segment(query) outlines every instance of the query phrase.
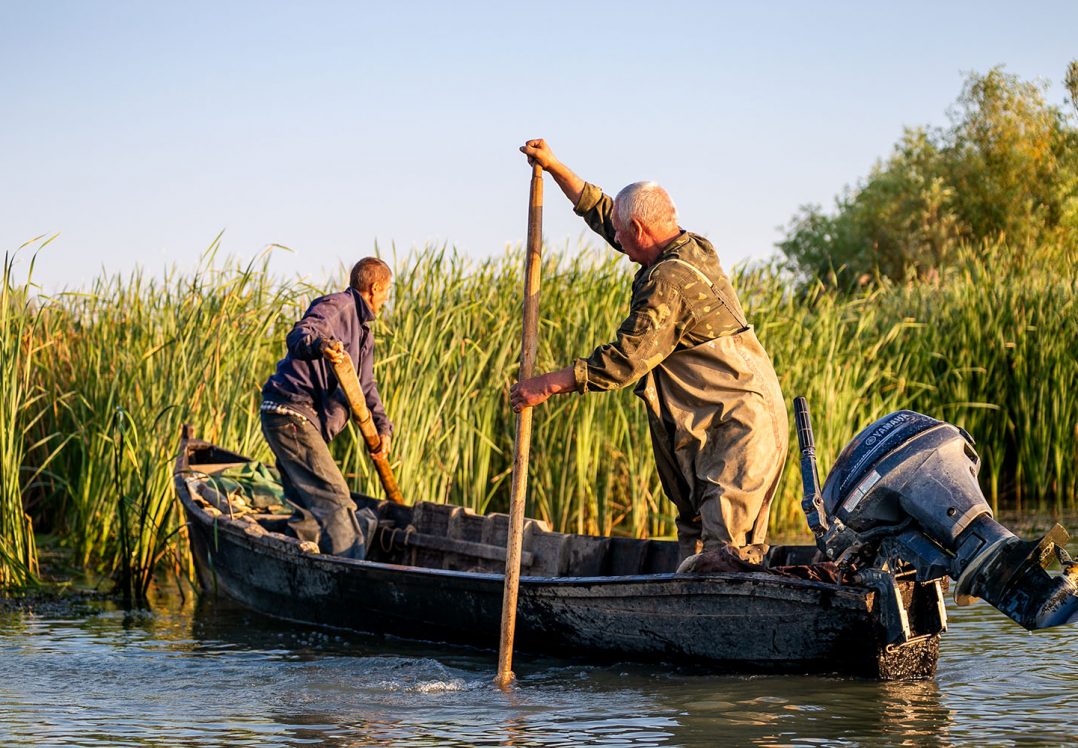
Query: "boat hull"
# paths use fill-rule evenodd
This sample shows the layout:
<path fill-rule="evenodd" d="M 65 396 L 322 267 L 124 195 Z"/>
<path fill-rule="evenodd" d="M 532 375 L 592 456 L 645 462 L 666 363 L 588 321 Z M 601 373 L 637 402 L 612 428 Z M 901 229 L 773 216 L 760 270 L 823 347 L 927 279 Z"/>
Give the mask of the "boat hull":
<path fill-rule="evenodd" d="M 879 595 L 872 589 L 815 582 L 757 572 L 695 575 L 673 573 L 591 577 L 521 577 L 516 639 L 517 649 L 591 658 L 689 663 L 722 672 L 846 673 L 879 678 L 919 678 L 934 673 L 940 630 L 920 634 L 897 646 L 884 645 Z M 202 588 L 274 617 L 310 624 L 492 648 L 498 645 L 504 575 L 353 560 L 307 552 L 298 541 L 209 507 L 192 495 L 188 471 L 177 469 L 177 490 L 188 519 L 189 538 Z M 930 586 L 903 581 L 914 631 L 918 628 L 918 610 L 927 607 L 915 598 L 931 593 Z"/>

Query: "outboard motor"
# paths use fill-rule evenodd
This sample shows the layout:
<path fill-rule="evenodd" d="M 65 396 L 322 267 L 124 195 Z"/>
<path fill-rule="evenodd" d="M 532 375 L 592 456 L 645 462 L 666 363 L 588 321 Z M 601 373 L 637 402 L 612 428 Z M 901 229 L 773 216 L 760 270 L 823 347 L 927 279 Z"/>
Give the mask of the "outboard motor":
<path fill-rule="evenodd" d="M 830 559 L 847 568 L 903 561 L 915 567 L 918 582 L 949 576 L 956 581 L 954 597 L 961 606 L 981 597 L 1030 631 L 1078 621 L 1078 565 L 1064 550 L 1069 534 L 1058 524 L 1037 542 L 1023 541 L 997 522 L 976 480 L 980 462 L 970 435 L 958 427 L 906 409 L 886 415 L 860 432 L 841 452 L 821 490 L 816 470 L 814 441 L 806 401 L 801 396 L 794 401 L 804 489 L 803 508 L 819 549 Z M 1054 556 L 1060 562 L 1062 573 L 1054 577 L 1045 570 Z"/>

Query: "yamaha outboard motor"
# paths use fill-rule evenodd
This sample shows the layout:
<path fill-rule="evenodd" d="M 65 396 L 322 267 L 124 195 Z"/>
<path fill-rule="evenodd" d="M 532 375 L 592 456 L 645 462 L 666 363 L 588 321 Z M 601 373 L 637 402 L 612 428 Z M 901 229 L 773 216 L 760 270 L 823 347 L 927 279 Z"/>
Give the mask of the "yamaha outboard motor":
<path fill-rule="evenodd" d="M 906 562 L 915 568 L 919 582 L 950 576 L 955 581 L 955 600 L 962 605 L 981 597 L 1030 631 L 1078 621 L 1078 564 L 1063 550 L 1069 536 L 1059 524 L 1037 542 L 1023 541 L 997 522 L 976 480 L 980 462 L 970 435 L 956 426 L 905 409 L 885 416 L 861 431 L 842 451 L 820 491 L 812 430 L 805 399 L 800 397 L 794 401 L 804 488 L 803 508 L 820 550 L 829 558 L 850 569 L 889 562 Z M 1063 572 L 1053 577 L 1045 569 L 1055 556 Z"/>

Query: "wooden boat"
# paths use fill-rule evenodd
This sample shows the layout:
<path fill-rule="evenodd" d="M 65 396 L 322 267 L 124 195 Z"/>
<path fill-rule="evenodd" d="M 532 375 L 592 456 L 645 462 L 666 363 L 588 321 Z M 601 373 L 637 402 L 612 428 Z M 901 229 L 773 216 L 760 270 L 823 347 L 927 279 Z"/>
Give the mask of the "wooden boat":
<path fill-rule="evenodd" d="M 844 586 L 759 572 L 676 574 L 677 547 L 675 542 L 552 533 L 541 521 L 526 520 L 516 639 L 517 649 L 588 658 L 690 663 L 720 672 L 844 673 L 884 679 L 928 677 L 935 672 L 940 634 L 947 626 L 939 582 L 919 583 L 908 573 L 881 571 L 874 586 Z M 250 459 L 193 437 L 189 426 L 182 436 L 174 474 L 201 585 L 207 593 L 224 595 L 262 614 L 302 623 L 497 648 L 508 518 L 501 514 L 479 515 L 463 508 L 424 502 L 408 507 L 353 494 L 358 507 L 373 509 L 379 524 L 364 561 L 318 554 L 317 549 L 282 533 L 288 516 L 252 510 L 221 489 L 213 477 Z M 770 567 L 809 562 L 815 547 L 774 546 L 766 562 Z"/>

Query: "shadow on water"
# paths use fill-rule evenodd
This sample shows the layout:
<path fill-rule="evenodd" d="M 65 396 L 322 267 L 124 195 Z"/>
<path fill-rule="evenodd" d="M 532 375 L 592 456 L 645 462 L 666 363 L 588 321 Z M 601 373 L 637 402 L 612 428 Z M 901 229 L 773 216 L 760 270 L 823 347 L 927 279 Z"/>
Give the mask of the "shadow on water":
<path fill-rule="evenodd" d="M 492 687 L 494 652 L 296 626 L 259 616 L 226 602 L 203 599 L 197 604 L 162 598 L 149 610 L 124 610 L 109 602 L 86 602 L 65 609 L 0 613 L 0 745 L 125 745 L 394 746 L 491 745 L 540 746 L 614 745 L 639 746 L 841 744 L 845 745 L 1066 744 L 1078 737 L 1069 719 L 1078 673 L 1074 631 L 1058 630 L 1029 635 L 986 606 L 952 610 L 952 631 L 945 637 L 939 675 L 931 681 L 883 683 L 840 677 L 720 676 L 687 668 L 635 664 L 595 665 L 547 657 L 516 656 L 519 686 L 506 695 Z"/>

